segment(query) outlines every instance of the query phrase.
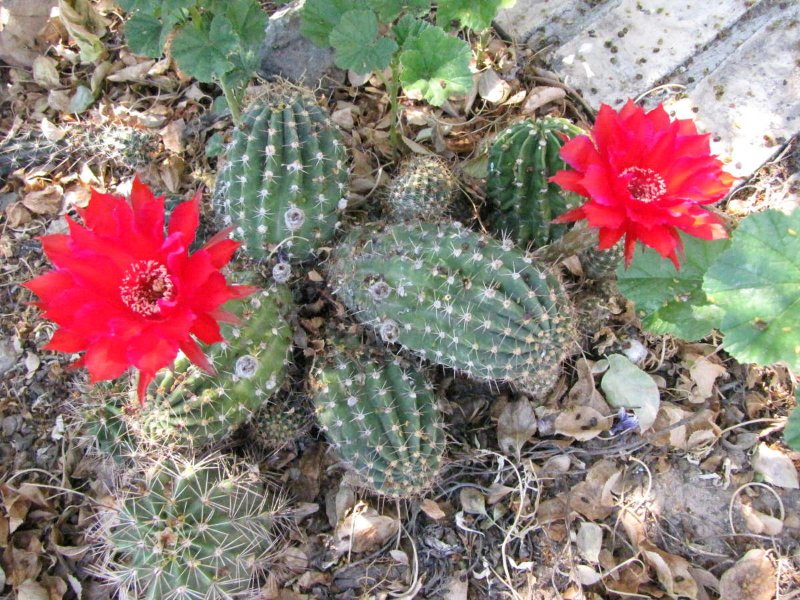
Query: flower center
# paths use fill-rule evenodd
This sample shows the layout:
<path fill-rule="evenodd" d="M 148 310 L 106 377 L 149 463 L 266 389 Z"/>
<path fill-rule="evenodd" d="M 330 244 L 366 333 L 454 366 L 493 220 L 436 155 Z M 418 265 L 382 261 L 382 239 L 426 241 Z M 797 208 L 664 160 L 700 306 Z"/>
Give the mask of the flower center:
<path fill-rule="evenodd" d="M 637 200 L 644 202 L 651 202 L 660 199 L 666 192 L 666 185 L 662 177 L 656 172 L 650 169 L 635 167 L 629 167 L 622 172 L 621 175 L 630 177 L 627 184 L 627 188 L 632 197 Z"/>
<path fill-rule="evenodd" d="M 126 273 L 119 288 L 122 301 L 133 311 L 143 316 L 150 316 L 160 313 L 159 300 L 171 300 L 174 295 L 174 285 L 164 265 L 152 260 L 140 261 L 132 265 Z"/>

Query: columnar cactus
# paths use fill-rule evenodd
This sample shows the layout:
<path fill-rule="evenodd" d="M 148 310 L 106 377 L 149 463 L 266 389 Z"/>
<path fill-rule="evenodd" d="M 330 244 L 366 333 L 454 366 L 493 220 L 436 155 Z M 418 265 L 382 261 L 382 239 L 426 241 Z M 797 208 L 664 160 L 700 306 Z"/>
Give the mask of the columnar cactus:
<path fill-rule="evenodd" d="M 431 487 L 439 471 L 445 446 L 444 434 L 432 386 L 418 370 L 401 363 L 400 358 L 384 356 L 384 352 L 361 344 L 359 338 L 344 337 L 328 343 L 328 354 L 323 363 L 312 371 L 310 383 L 319 423 L 346 463 L 350 466 L 360 482 L 371 490 L 388 496 L 405 498 L 422 494 Z"/>
<path fill-rule="evenodd" d="M 217 372 L 214 376 L 206 374 L 181 354 L 173 368 L 159 374 L 149 388 L 147 401 L 144 407 L 126 416 L 129 429 L 133 429 L 143 441 L 171 445 L 177 448 L 198 448 L 219 441 L 244 422 L 277 391 L 283 382 L 291 348 L 291 329 L 285 318 L 290 306 L 291 299 L 289 290 L 283 286 L 273 286 L 236 303 L 229 309 L 241 319 L 238 325 L 222 325 L 222 334 L 226 341 L 212 346 L 206 351 Z"/>
<path fill-rule="evenodd" d="M 243 473 L 227 470 L 219 456 L 213 456 L 200 462 L 168 459 L 151 469 L 136 490 L 119 502 L 118 509 L 102 530 L 110 558 L 98 574 L 118 587 L 122 597 L 144 600 L 229 600 L 236 594 L 249 592 L 254 563 L 267 557 L 276 539 L 276 523 L 282 518 L 283 500 L 265 492 L 262 486 L 249 481 Z"/>
<path fill-rule="evenodd" d="M 331 239 L 338 224 L 339 213 L 346 207 L 347 155 L 340 133 L 325 111 L 316 104 L 313 98 L 300 93 L 272 95 L 252 106 L 245 115 L 241 126 L 234 130 L 233 139 L 227 150 L 227 162 L 218 174 L 213 203 L 223 222 L 235 226 L 235 236 L 243 242 L 244 250 L 254 259 L 263 260 L 280 245 L 294 261 L 302 261 L 312 257 L 315 250 Z"/>
<path fill-rule="evenodd" d="M 508 236 L 521 245 L 544 246 L 559 238 L 570 226 L 551 224 L 552 219 L 581 203 L 580 197 L 564 190 L 547 180 L 558 171 L 567 168 L 559 153 L 566 140 L 583 132 L 580 128 L 561 118 L 546 117 L 538 120 L 524 120 L 513 124 L 498 134 L 489 154 L 489 172 L 487 180 L 487 199 L 491 211 L 488 221 L 489 227 L 494 231 Z"/>
<path fill-rule="evenodd" d="M 386 343 L 397 343 L 426 359 L 455 369 L 477 379 L 510 381 L 532 395 L 541 396 L 551 388 L 560 374 L 560 363 L 570 352 L 572 339 L 571 308 L 562 285 L 557 276 L 513 247 L 510 241 L 500 242 L 453 224 L 398 224 L 374 234 L 354 232 L 336 249 L 329 263 L 329 283 L 359 319 L 373 327 Z"/>
<path fill-rule="evenodd" d="M 448 165 L 440 158 L 433 156 L 423 156 L 415 155 L 402 164 L 398 174 L 389 187 L 385 203 L 387 216 L 392 222 L 397 222 L 415 219 L 428 222 L 442 220 L 450 210 L 457 188 L 457 182 Z"/>

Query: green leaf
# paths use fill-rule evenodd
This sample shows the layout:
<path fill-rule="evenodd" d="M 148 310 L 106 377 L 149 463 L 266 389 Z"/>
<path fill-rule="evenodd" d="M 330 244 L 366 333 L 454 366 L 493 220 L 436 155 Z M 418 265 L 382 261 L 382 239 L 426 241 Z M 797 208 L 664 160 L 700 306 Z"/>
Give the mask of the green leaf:
<path fill-rule="evenodd" d="M 409 15 L 406 15 L 399 20 L 393 28 L 395 39 L 400 47 L 405 49 L 407 43 L 419 36 L 421 32 L 434 26 L 427 22 Z"/>
<path fill-rule="evenodd" d="M 221 155 L 224 151 L 225 146 L 222 134 L 220 132 L 216 132 L 208 138 L 205 147 L 205 155 L 210 158 Z"/>
<path fill-rule="evenodd" d="M 699 340 L 721 325 L 722 310 L 710 303 L 702 289 L 703 279 L 708 268 L 729 245 L 729 240 L 708 241 L 681 234 L 685 252 L 681 265 L 681 270 L 677 271 L 671 261 L 666 260 L 651 248 L 638 248 L 629 269 L 618 267 L 617 274 L 619 288 L 623 295 L 634 302 L 642 317 L 642 324 L 648 330 L 657 334 L 671 334 L 686 340 Z"/>
<path fill-rule="evenodd" d="M 795 406 L 789 417 L 784 430 L 785 443 L 794 450 L 800 451 L 800 406 Z M 800 388 L 796 392 L 796 399 L 799 405 L 800 403 Z"/>
<path fill-rule="evenodd" d="M 300 29 L 302 34 L 319 47 L 329 47 L 329 35 L 339 22 L 344 14 L 352 10 L 369 8 L 366 0 L 307 0 L 302 8 L 300 13 L 301 23 Z"/>
<path fill-rule="evenodd" d="M 378 35 L 378 21 L 375 13 L 370 10 L 353 10 L 343 15 L 339 23 L 332 31 L 329 38 L 330 44 L 335 50 L 335 63 L 339 68 L 351 70 L 358 74 L 362 75 L 375 71 L 380 71 L 389 66 L 394 52 L 399 48 L 393 39 Z"/>
<path fill-rule="evenodd" d="M 197 5 L 197 0 L 162 0 L 161 16 L 164 17 L 168 15 L 175 15 L 181 17 L 181 20 L 184 20 L 186 12 Z"/>
<path fill-rule="evenodd" d="M 162 24 L 159 19 L 143 12 L 137 12 L 125 23 L 125 34 L 129 49 L 136 54 L 157 58 L 161 56 L 163 47 L 161 42 Z"/>
<path fill-rule="evenodd" d="M 189 23 L 180 29 L 175 37 L 171 49 L 172 55 L 179 67 L 188 75 L 195 78 L 199 81 L 208 83 L 219 77 L 233 68 L 233 64 L 217 49 L 210 39 L 208 31 Z M 220 30 L 216 35 L 223 36 Z"/>
<path fill-rule="evenodd" d="M 95 97 L 89 88 L 83 85 L 79 85 L 70 100 L 69 107 L 69 111 L 72 113 L 78 114 L 82 113 L 90 107 L 95 101 Z"/>
<path fill-rule="evenodd" d="M 660 405 L 660 394 L 656 383 L 652 378 L 623 355 L 613 354 L 607 357 L 609 366 L 601 381 L 601 388 L 609 405 L 615 408 L 628 408 L 632 410 L 638 419 L 640 430 L 644 431 L 650 428 L 655 421 Z"/>
<path fill-rule="evenodd" d="M 219 13 L 214 15 L 211 21 L 208 33 L 208 39 L 213 46 L 215 51 L 226 57 L 230 54 L 234 53 L 239 47 L 239 38 L 235 31 L 233 25 L 228 17 L 223 14 Z"/>
<path fill-rule="evenodd" d="M 500 8 L 512 6 L 516 0 L 439 0 L 437 7 L 437 24 L 444 27 L 449 26 L 452 21 L 458 21 L 461 26 L 476 30 L 483 30 L 490 26 Z"/>
<path fill-rule="evenodd" d="M 123 10 L 127 12 L 140 11 L 151 15 L 155 15 L 157 11 L 160 11 L 162 2 L 159 0 L 117 0 L 117 2 Z"/>
<path fill-rule="evenodd" d="M 368 0 L 369 6 L 375 11 L 382 22 L 389 23 L 402 14 L 422 16 L 427 14 L 431 8 L 431 0 Z"/>
<path fill-rule="evenodd" d="M 470 89 L 473 83 L 472 74 L 469 68 L 471 50 L 468 44 L 460 39 L 449 35 L 437 27 L 430 27 L 420 33 L 417 37 L 407 41 L 399 57 L 401 68 L 400 79 L 405 91 L 419 91 L 427 101 L 434 106 L 441 106 L 451 94 L 464 93 Z"/>
<path fill-rule="evenodd" d="M 226 7 L 226 14 L 232 25 L 233 30 L 240 39 L 240 44 L 245 48 L 252 47 L 257 51 L 263 39 L 266 25 L 267 17 L 266 13 L 262 10 L 260 4 L 255 0 L 230 0 Z"/>
<path fill-rule="evenodd" d="M 724 311 L 721 327 L 725 349 L 740 362 L 753 362 L 765 365 L 784 361 L 796 372 L 800 371 L 800 210 L 796 210 L 790 215 L 771 210 L 745 217 L 733 234 L 730 248 L 717 259 L 707 272 L 703 287 L 710 300 Z"/>

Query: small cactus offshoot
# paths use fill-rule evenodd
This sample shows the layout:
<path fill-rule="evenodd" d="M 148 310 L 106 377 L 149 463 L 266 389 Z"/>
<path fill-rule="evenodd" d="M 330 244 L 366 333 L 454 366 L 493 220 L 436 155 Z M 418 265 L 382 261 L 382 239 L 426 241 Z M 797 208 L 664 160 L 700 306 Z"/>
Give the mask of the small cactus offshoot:
<path fill-rule="evenodd" d="M 412 220 L 431 222 L 443 220 L 450 211 L 457 188 L 457 182 L 448 165 L 440 158 L 433 156 L 415 156 L 402 163 L 398 174 L 389 186 L 385 202 L 387 218 L 393 222 Z"/>
<path fill-rule="evenodd" d="M 572 310 L 560 280 L 548 269 L 537 264 L 507 241 L 500 242 L 453 224 L 410 224 L 393 225 L 379 232 L 353 232 L 335 250 L 328 265 L 331 284 L 356 317 L 373 328 L 386 344 L 397 343 L 426 359 L 483 380 L 507 380 L 534 396 L 544 395 L 559 378 L 561 361 L 569 355 L 572 344 Z"/>
<path fill-rule="evenodd" d="M 265 492 L 263 486 L 250 480 L 242 470 L 229 469 L 218 455 L 198 462 L 171 458 L 153 466 L 138 485 L 119 501 L 117 510 L 104 525 L 102 533 L 108 552 L 108 562 L 99 569 L 98 575 L 116 586 L 121 596 L 147 600 L 229 600 L 250 590 L 254 565 L 269 555 L 279 533 L 284 507 L 284 499 Z"/>
<path fill-rule="evenodd" d="M 567 168 L 559 152 L 568 139 L 582 133 L 581 129 L 562 118 L 547 117 L 539 120 L 524 120 L 513 124 L 498 134 L 489 154 L 489 172 L 487 180 L 487 200 L 491 210 L 488 223 L 492 230 L 503 235 L 508 235 L 516 242 L 523 246 L 530 245 L 536 248 L 552 243 L 571 227 L 550 223 L 553 219 L 582 203 L 582 198 L 547 180 L 559 171 Z"/>
<path fill-rule="evenodd" d="M 310 383 L 319 422 L 345 462 L 350 466 L 360 482 L 372 491 L 389 496 L 405 498 L 419 495 L 430 489 L 440 470 L 445 441 L 433 388 L 420 371 L 402 363 L 400 358 L 387 356 L 384 351 L 366 346 L 355 335 L 329 340 L 327 356 L 321 365 L 312 371 Z"/>
<path fill-rule="evenodd" d="M 280 448 L 284 446 L 303 435 L 310 427 L 312 420 L 312 416 L 309 411 L 302 406 L 300 402 L 293 402 L 291 393 L 284 398 L 282 394 L 261 407 L 252 417 L 249 430 L 252 437 L 260 446 L 270 449 Z"/>
<path fill-rule="evenodd" d="M 233 139 L 226 152 L 227 162 L 218 175 L 212 203 L 225 225 L 234 225 L 235 236 L 242 241 L 244 250 L 255 260 L 264 260 L 278 247 L 283 248 L 295 263 L 312 258 L 315 251 L 332 238 L 339 223 L 339 216 L 346 206 L 347 153 L 339 131 L 322 108 L 317 105 L 313 97 L 300 93 L 278 93 L 258 102 L 247 111 L 240 126 L 234 130 Z"/>
<path fill-rule="evenodd" d="M 589 278 L 597 280 L 611 278 L 615 276 L 616 270 L 623 260 L 623 246 L 621 242 L 605 250 L 598 250 L 595 246 L 582 251 L 578 255 L 585 275 Z"/>

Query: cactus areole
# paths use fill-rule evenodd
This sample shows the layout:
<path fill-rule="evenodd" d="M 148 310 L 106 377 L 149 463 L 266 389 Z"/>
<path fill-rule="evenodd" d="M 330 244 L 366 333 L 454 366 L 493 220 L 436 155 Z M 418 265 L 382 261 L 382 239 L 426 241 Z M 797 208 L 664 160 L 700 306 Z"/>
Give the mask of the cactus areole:
<path fill-rule="evenodd" d="M 315 251 L 333 237 L 342 211 L 346 208 L 347 154 L 340 133 L 323 109 L 318 106 L 312 97 L 298 93 L 288 95 L 274 94 L 252 106 L 245 115 L 241 126 L 234 130 L 233 139 L 227 150 L 227 162 L 218 174 L 213 202 L 223 224 L 234 226 L 235 236 L 243 242 L 244 249 L 253 259 L 264 260 L 279 246 L 297 263 L 312 258 Z"/>
<path fill-rule="evenodd" d="M 450 367 L 480 380 L 507 380 L 533 396 L 541 396 L 551 389 L 560 374 L 560 364 L 572 347 L 572 311 L 560 280 L 552 272 L 540 266 L 508 242 L 500 242 L 465 229 L 457 224 L 399 224 L 373 235 L 355 232 L 342 242 L 332 257 L 329 267 L 331 285 L 359 319 L 371 326 L 386 343 L 397 343 L 427 360 Z"/>

